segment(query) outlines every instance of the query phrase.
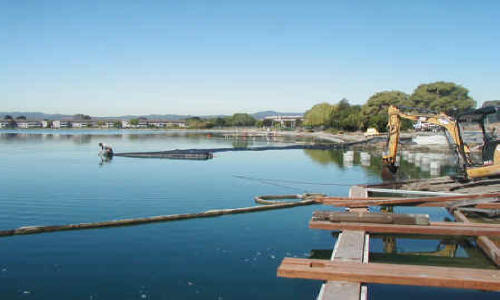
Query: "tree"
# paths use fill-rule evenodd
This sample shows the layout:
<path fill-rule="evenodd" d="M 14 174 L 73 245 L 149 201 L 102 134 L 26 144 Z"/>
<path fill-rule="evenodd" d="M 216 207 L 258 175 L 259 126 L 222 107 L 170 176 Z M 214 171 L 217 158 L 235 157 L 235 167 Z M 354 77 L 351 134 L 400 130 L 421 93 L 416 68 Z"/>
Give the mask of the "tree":
<path fill-rule="evenodd" d="M 130 122 L 131 125 L 137 126 L 139 123 L 139 119 L 131 119 Z"/>
<path fill-rule="evenodd" d="M 312 127 L 325 126 L 330 126 L 331 122 L 331 118 L 334 111 L 334 107 L 328 103 L 324 102 L 319 104 L 314 105 L 310 110 L 306 111 L 304 118 L 304 125 Z"/>
<path fill-rule="evenodd" d="M 403 92 L 399 91 L 383 91 L 372 95 L 362 107 L 362 117 L 364 120 L 364 128 L 374 127 L 381 131 L 385 131 L 386 129 L 388 119 L 387 112 L 389 105 L 394 105 L 398 106 L 410 104 L 409 100 L 409 96 Z"/>
<path fill-rule="evenodd" d="M 223 127 L 229 125 L 226 123 L 226 119 L 221 117 L 218 117 L 213 121 L 215 126 L 218 127 Z"/>
<path fill-rule="evenodd" d="M 14 118 L 10 115 L 5 115 L 4 118 L 4 120 L 11 120 Z"/>
<path fill-rule="evenodd" d="M 351 106 L 348 100 L 344 98 L 338 104 L 321 103 L 314 106 L 306 112 L 303 123 L 299 122 L 297 126 L 303 125 L 305 126 L 316 127 L 321 126 L 325 128 L 332 128 L 338 130 L 356 131 L 363 127 L 363 118 L 361 114 L 361 106 L 357 105 Z"/>
<path fill-rule="evenodd" d="M 352 105 L 354 106 L 349 106 L 345 109 L 339 109 L 339 129 L 350 131 L 355 131 L 361 129 L 363 126 L 363 117 L 361 111 L 361 105 Z"/>
<path fill-rule="evenodd" d="M 233 115 L 231 119 L 232 122 L 231 122 L 233 126 L 254 126 L 256 122 L 256 119 L 250 115 L 246 113 L 237 113 Z"/>
<path fill-rule="evenodd" d="M 476 103 L 468 94 L 469 91 L 465 88 L 452 82 L 447 82 L 440 81 L 426 84 L 422 84 L 418 86 L 410 97 L 411 106 L 424 109 L 428 109 L 437 112 L 444 112 L 451 115 L 455 115 L 460 112 L 462 112 L 475 107 Z"/>
<path fill-rule="evenodd" d="M 88 115 L 82 114 L 75 114 L 73 117 L 74 119 L 79 120 L 89 120 L 92 118 Z"/>
<path fill-rule="evenodd" d="M 18 120 L 26 120 L 26 116 L 19 116 L 15 118 Z"/>

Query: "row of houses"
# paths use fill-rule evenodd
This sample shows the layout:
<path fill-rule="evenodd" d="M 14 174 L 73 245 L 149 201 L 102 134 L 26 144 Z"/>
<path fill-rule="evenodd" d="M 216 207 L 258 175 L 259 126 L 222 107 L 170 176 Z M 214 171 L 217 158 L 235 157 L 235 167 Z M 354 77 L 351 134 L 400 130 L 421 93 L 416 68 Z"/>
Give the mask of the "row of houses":
<path fill-rule="evenodd" d="M 17 120 L 14 122 L 11 120 L 0 120 L 0 128 L 11 128 L 13 127 L 25 129 L 36 128 L 52 128 L 56 129 L 67 128 L 185 128 L 186 126 L 184 121 L 154 120 L 141 120 L 136 121 L 126 120 L 56 120 L 52 121 L 44 120 Z"/>

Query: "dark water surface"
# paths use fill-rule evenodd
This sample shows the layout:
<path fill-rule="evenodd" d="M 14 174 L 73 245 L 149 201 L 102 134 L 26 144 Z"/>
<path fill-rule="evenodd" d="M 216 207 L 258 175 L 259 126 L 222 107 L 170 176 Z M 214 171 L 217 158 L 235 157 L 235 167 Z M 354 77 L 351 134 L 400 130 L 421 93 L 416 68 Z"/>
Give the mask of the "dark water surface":
<path fill-rule="evenodd" d="M 360 162 L 359 153 L 355 153 L 353 161 L 345 160 L 342 151 L 297 150 L 256 152 L 231 152 L 218 154 L 213 160 L 201 161 L 118 158 L 103 164 L 97 156 L 97 142 L 111 143 L 117 151 L 156 151 L 169 149 L 276 145 L 272 140 L 237 140 L 203 135 L 165 134 L 158 132 L 81 131 L 0 131 L 0 230 L 29 225 L 51 225 L 202 211 L 210 209 L 253 206 L 254 195 L 317 192 L 335 195 L 347 195 L 349 184 L 379 182 L 377 157 L 372 155 L 368 161 Z M 276 278 L 276 269 L 284 256 L 309 257 L 314 250 L 332 250 L 336 238 L 328 232 L 308 229 L 308 222 L 317 205 L 281 210 L 147 225 L 0 238 L 0 299 L 313 299 L 319 291 L 320 282 L 314 281 Z M 369 285 L 370 298 L 381 299 L 444 299 L 498 299 L 499 293 L 393 286 Z M 397 239 L 397 252 L 432 252 L 446 247 L 446 242 L 435 240 Z M 458 241 L 454 257 L 467 258 L 473 254 L 477 263 L 491 267 L 471 241 Z M 397 210 L 430 213 L 433 220 L 442 220 L 449 216 L 443 209 L 401 209 Z M 384 253 L 384 238 L 374 238 L 370 248 L 373 253 Z M 288 180 L 315 183 L 334 183 L 342 185 L 292 184 Z M 428 176 L 417 167 L 412 173 Z M 233 176 L 242 174 L 247 180 Z"/>

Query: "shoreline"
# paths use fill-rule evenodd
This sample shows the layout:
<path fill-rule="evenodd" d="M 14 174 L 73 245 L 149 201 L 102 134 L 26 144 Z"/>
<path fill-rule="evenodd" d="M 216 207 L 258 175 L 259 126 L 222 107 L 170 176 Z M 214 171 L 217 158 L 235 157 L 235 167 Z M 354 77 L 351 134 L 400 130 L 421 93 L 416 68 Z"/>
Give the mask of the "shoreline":
<path fill-rule="evenodd" d="M 335 134 L 323 131 L 313 132 L 292 130 L 288 131 L 270 130 L 271 131 L 253 128 L 223 128 L 201 129 L 184 129 L 174 128 L 170 129 L 162 128 L 65 128 L 61 129 L 43 128 L 34 128 L 26 129 L 22 128 L 10 129 L 1 128 L 0 133 L 55 134 L 70 135 L 75 133 L 80 134 L 108 133 L 125 134 L 167 134 L 171 133 L 180 134 L 220 135 L 224 135 L 228 137 L 243 137 L 247 138 L 258 137 L 274 137 L 287 138 L 291 139 L 293 143 L 298 144 L 304 143 L 301 139 L 312 139 L 311 144 L 333 143 L 338 144 L 361 143 L 367 140 L 363 132 L 345 132 L 341 134 Z M 421 145 L 404 143 L 400 146 L 405 149 L 411 149 L 435 152 L 442 152 L 447 149 L 441 145 Z M 387 134 L 380 134 L 375 141 L 369 141 L 365 144 L 354 147 L 365 147 L 377 149 L 382 149 L 386 147 Z M 407 140 L 423 133 L 409 132 L 401 133 L 401 140 Z"/>

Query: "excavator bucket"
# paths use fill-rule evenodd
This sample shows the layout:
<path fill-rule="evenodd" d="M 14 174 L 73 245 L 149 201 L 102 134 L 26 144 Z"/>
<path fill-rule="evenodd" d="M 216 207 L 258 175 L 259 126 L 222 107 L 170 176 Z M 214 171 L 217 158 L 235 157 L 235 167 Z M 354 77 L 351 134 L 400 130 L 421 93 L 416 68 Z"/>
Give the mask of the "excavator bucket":
<path fill-rule="evenodd" d="M 388 164 L 383 164 L 382 170 L 381 172 L 381 176 L 384 182 L 395 181 L 396 179 L 399 168 L 399 166 Z"/>

